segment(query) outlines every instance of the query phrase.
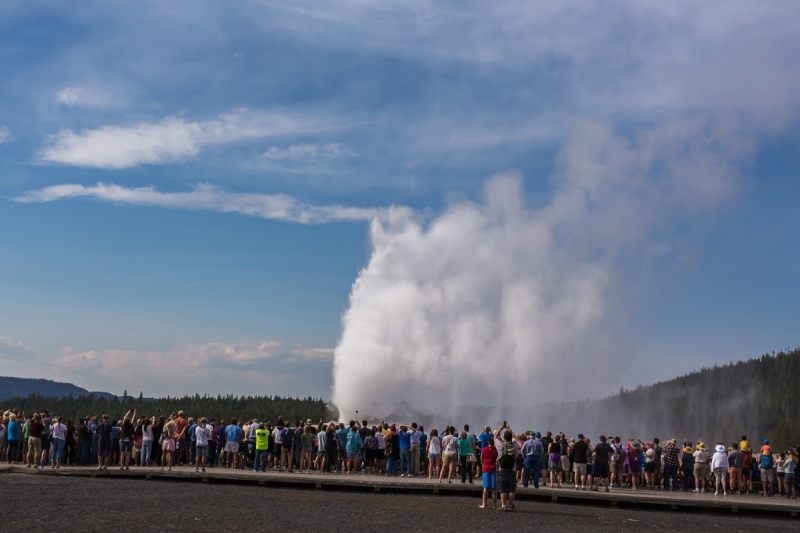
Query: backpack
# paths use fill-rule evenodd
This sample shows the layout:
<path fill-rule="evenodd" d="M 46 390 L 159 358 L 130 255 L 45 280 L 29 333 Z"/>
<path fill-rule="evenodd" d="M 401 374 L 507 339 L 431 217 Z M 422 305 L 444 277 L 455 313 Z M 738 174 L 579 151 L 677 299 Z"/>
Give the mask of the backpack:
<path fill-rule="evenodd" d="M 497 462 L 498 468 L 505 470 L 509 470 L 513 469 L 516 463 L 516 450 L 515 446 L 513 442 L 506 442 L 503 447 L 502 452 L 499 456 Z"/>

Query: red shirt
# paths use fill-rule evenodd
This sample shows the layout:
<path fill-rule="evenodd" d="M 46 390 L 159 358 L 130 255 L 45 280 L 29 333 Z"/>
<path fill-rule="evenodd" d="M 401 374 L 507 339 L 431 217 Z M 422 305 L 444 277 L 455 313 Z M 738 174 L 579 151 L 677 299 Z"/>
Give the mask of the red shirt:
<path fill-rule="evenodd" d="M 188 423 L 184 418 L 180 417 L 175 420 L 175 434 L 178 440 L 184 440 L 183 430 L 187 427 Z"/>
<path fill-rule="evenodd" d="M 481 461 L 482 459 L 481 471 L 484 473 L 492 473 L 496 472 L 496 464 L 498 456 L 498 452 L 496 447 L 490 446 L 485 446 L 481 452 Z"/>

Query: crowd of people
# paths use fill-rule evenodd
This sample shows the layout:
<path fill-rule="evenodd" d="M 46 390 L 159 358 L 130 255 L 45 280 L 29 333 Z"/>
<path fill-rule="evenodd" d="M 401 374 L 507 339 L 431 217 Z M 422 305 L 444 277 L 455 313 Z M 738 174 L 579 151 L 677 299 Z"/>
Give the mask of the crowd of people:
<path fill-rule="evenodd" d="M 767 438 L 756 450 L 745 436 L 730 445 L 682 442 L 670 439 L 662 446 L 659 439 L 647 440 L 600 436 L 594 444 L 582 434 L 570 439 L 564 433 L 516 432 L 505 422 L 494 429 L 487 426 L 476 436 L 466 424 L 460 432 L 453 426 L 427 431 L 416 423 L 402 424 L 324 421 L 262 420 L 230 421 L 188 417 L 182 412 L 144 416 L 131 409 L 118 421 L 106 414 L 67 421 L 46 411 L 28 416 L 13 409 L 4 412 L 0 421 L 0 460 L 25 464 L 29 468 L 59 468 L 63 465 L 93 466 L 98 469 L 139 467 L 171 470 L 173 466 L 192 465 L 199 474 L 210 468 L 251 469 L 255 472 L 308 472 L 383 475 L 389 477 L 423 477 L 439 483 L 452 483 L 455 475 L 464 484 L 479 479 L 483 486 L 481 508 L 492 507 L 513 512 L 517 485 L 609 492 L 613 489 L 691 491 L 698 494 L 713 490 L 715 495 L 761 493 L 764 497 L 779 496 L 796 499 L 798 447 L 774 453 Z"/>

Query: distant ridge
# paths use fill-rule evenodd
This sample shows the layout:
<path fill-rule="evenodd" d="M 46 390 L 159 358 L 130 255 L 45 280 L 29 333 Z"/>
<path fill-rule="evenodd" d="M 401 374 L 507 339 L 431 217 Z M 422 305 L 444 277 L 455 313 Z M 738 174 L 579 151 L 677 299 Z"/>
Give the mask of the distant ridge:
<path fill-rule="evenodd" d="M 115 395 L 107 392 L 91 392 L 85 389 L 70 383 L 56 382 L 51 380 L 36 378 L 24 378 L 0 376 L 0 400 L 4 400 L 17 397 L 25 397 L 36 394 L 48 397 L 55 397 L 62 398 L 71 395 L 74 397 L 85 396 L 93 394 L 97 397 L 111 398 Z"/>

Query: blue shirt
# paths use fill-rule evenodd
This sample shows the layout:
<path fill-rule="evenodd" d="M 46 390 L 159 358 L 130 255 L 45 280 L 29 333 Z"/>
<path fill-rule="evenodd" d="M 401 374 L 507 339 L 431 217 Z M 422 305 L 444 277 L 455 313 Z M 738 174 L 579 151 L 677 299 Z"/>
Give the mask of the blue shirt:
<path fill-rule="evenodd" d="M 418 443 L 416 444 L 420 443 L 422 434 L 419 430 L 411 432 L 411 443 L 413 444 Z"/>
<path fill-rule="evenodd" d="M 225 437 L 227 442 L 238 443 L 239 441 L 239 437 L 243 434 L 243 430 L 237 425 L 231 424 L 226 427 L 225 432 Z"/>
<path fill-rule="evenodd" d="M 426 447 L 427 435 L 423 433 L 421 433 L 420 438 L 420 449 L 424 451 Z"/>
<path fill-rule="evenodd" d="M 411 433 L 407 431 L 402 431 L 398 433 L 399 437 L 399 447 L 401 450 L 406 449 L 411 449 Z"/>
<path fill-rule="evenodd" d="M 530 438 L 524 442 L 521 449 L 521 454 L 525 457 L 531 456 L 536 457 L 542 458 L 544 455 L 544 451 L 543 446 L 540 441 L 534 438 Z"/>
<path fill-rule="evenodd" d="M 346 448 L 348 437 L 349 429 L 340 429 L 335 431 L 336 437 L 339 444 L 340 448 Z"/>
<path fill-rule="evenodd" d="M 196 428 L 199 426 L 196 424 L 192 424 L 190 428 L 189 427 L 190 441 L 195 443 L 196 439 Z"/>
<path fill-rule="evenodd" d="M 9 422 L 7 429 L 8 441 L 15 441 L 19 440 L 19 423 L 15 420 Z"/>
<path fill-rule="evenodd" d="M 481 449 L 485 448 L 488 444 L 488 443 L 493 437 L 491 433 L 488 433 L 484 432 L 479 435 L 478 439 L 480 443 L 480 447 Z"/>

